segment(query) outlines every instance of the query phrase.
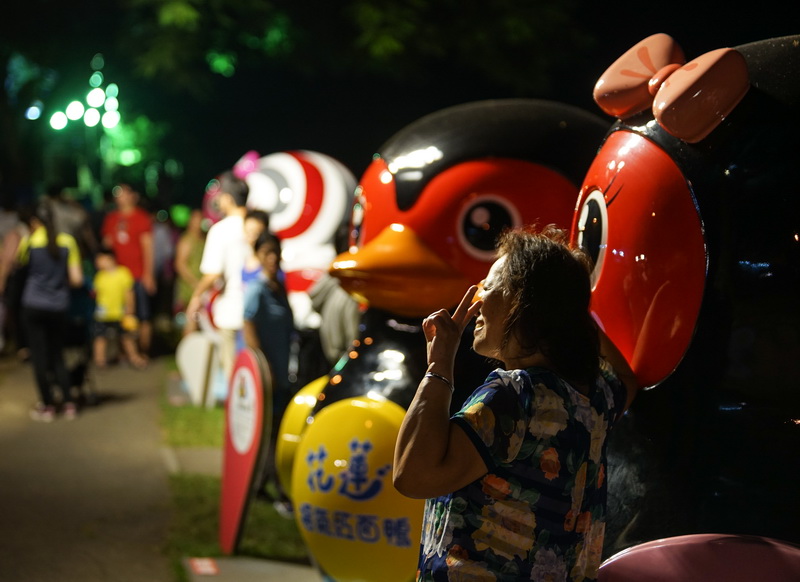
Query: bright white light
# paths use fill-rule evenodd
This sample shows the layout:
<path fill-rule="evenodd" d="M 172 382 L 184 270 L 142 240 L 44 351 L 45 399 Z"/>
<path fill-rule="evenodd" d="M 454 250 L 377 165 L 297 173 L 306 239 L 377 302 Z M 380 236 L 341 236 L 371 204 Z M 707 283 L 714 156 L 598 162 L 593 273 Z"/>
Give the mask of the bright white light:
<path fill-rule="evenodd" d="M 312 407 L 317 404 L 317 399 L 315 396 L 307 395 L 296 395 L 293 399 L 294 403 L 299 406 L 303 406 Z"/>
<path fill-rule="evenodd" d="M 58 130 L 64 129 L 68 123 L 68 119 L 65 113 L 60 111 L 53 114 L 50 119 L 50 124 L 53 129 Z"/>
<path fill-rule="evenodd" d="M 386 370 L 374 372 L 372 375 L 372 379 L 377 382 L 390 381 L 396 381 L 401 379 L 403 375 L 403 371 L 398 369 L 394 370 Z"/>
<path fill-rule="evenodd" d="M 86 100 L 88 104 L 92 107 L 101 107 L 105 101 L 105 93 L 102 88 L 98 88 L 92 89 L 88 94 Z"/>
<path fill-rule="evenodd" d="M 286 203 L 290 202 L 293 197 L 293 191 L 289 188 L 284 187 L 280 190 L 279 194 L 279 198 L 281 202 Z"/>
<path fill-rule="evenodd" d="M 93 108 L 88 108 L 83 117 L 85 125 L 89 127 L 93 127 L 97 125 L 100 121 L 100 114 L 98 110 Z"/>
<path fill-rule="evenodd" d="M 420 170 L 407 170 L 398 175 L 398 179 L 401 179 L 408 182 L 421 180 L 423 177 L 423 172 Z"/>
<path fill-rule="evenodd" d="M 117 111 L 119 106 L 118 98 L 114 97 L 108 97 L 105 101 L 104 108 L 105 106 L 106 111 Z"/>
<path fill-rule="evenodd" d="M 394 174 L 401 169 L 410 168 L 422 168 L 436 161 L 440 160 L 443 156 L 443 152 L 433 145 L 426 148 L 413 151 L 395 158 L 389 165 L 389 170 Z"/>
<path fill-rule="evenodd" d="M 41 102 L 35 102 L 30 106 L 28 107 L 25 113 L 25 117 L 30 120 L 35 120 L 40 118 L 42 113 L 42 107 Z"/>
<path fill-rule="evenodd" d="M 85 109 L 82 103 L 78 101 L 73 101 L 66 107 L 66 116 L 71 120 L 78 120 L 83 116 Z"/>
<path fill-rule="evenodd" d="M 102 124 L 105 128 L 110 129 L 116 127 L 120 121 L 120 114 L 115 111 L 108 111 L 102 115 Z"/>

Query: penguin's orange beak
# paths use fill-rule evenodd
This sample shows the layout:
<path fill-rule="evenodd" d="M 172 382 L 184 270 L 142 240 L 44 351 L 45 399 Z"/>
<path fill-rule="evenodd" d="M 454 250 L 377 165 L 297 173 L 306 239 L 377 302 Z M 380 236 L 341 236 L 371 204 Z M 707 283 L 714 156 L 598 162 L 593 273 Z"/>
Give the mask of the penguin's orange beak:
<path fill-rule="evenodd" d="M 339 279 L 343 288 L 358 299 L 365 302 L 370 306 L 408 317 L 423 317 L 438 309 L 451 307 L 459 302 L 470 281 L 431 251 L 412 229 L 398 224 L 392 224 L 384 229 L 364 246 L 340 254 L 331 265 L 330 274 Z"/>

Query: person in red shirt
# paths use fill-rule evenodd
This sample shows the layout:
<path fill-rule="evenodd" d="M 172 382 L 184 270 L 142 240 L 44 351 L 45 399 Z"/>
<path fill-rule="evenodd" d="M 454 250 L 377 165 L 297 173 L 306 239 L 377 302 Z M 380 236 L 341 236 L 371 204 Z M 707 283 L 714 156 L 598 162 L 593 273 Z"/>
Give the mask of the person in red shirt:
<path fill-rule="evenodd" d="M 156 290 L 154 272 L 152 222 L 150 215 L 139 205 L 139 192 L 129 184 L 121 183 L 112 190 L 117 209 L 108 213 L 105 217 L 101 229 L 102 244 L 112 248 L 120 265 L 127 267 L 131 272 L 135 281 L 134 287 L 136 316 L 139 321 L 139 348 L 142 354 L 149 354 L 152 338 L 152 315 L 151 302 Z"/>

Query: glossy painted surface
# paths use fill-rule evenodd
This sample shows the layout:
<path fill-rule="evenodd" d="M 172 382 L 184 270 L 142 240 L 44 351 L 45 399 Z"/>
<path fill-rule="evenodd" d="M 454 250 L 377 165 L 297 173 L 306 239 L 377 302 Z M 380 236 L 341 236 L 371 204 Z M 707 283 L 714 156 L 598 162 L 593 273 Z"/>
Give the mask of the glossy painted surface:
<path fill-rule="evenodd" d="M 307 481 L 316 474 L 306 459 L 319 459 L 318 450 L 308 442 L 324 443 L 327 450 L 345 450 L 354 439 L 350 431 L 362 421 L 352 419 L 352 402 L 371 403 L 373 413 L 394 408 L 401 419 L 426 368 L 425 341 L 420 319 L 435 310 L 456 305 L 469 285 L 482 280 L 494 259 L 494 238 L 505 227 L 529 222 L 552 223 L 569 229 L 581 179 L 609 125 L 592 115 L 562 104 L 533 100 L 500 100 L 468 104 L 432 114 L 400 131 L 382 146 L 357 187 L 352 216 L 350 250 L 337 257 L 331 271 L 347 289 L 370 304 L 361 321 L 361 333 L 353 348 L 331 371 L 296 449 L 291 489 L 296 506 L 309 496 Z M 306 534 L 312 555 L 335 579 L 382 582 L 397 574 L 402 581 L 411 578 L 416 569 L 422 504 L 398 505 L 395 490 L 383 487 L 370 502 L 370 514 L 383 523 L 388 519 L 408 534 L 409 547 L 380 553 L 369 539 L 345 541 L 319 532 L 319 524 L 298 515 L 298 527 Z M 471 350 L 471 333 L 468 329 L 456 357 L 454 408 L 458 407 L 494 366 Z M 314 493 L 314 498 L 305 502 L 323 516 L 343 511 L 344 498 Z M 398 426 L 375 434 L 374 443 L 393 451 Z"/>
<path fill-rule="evenodd" d="M 272 421 L 272 380 L 268 364 L 262 352 L 245 348 L 238 353 L 230 381 L 229 394 L 225 407 L 225 437 L 220 496 L 218 540 L 222 551 L 227 554 L 236 553 L 250 502 L 256 490 L 255 485 L 258 476 L 263 469 L 263 453 L 270 437 Z"/>
<path fill-rule="evenodd" d="M 697 143 L 709 135 L 731 112 L 738 104 L 749 89 L 749 82 L 746 63 L 740 53 L 730 48 L 724 48 L 712 51 L 695 59 L 676 70 L 664 80 L 657 80 L 662 84 L 655 96 L 653 107 L 653 114 L 660 125 L 672 135 L 690 143 Z"/>
<path fill-rule="evenodd" d="M 307 429 L 295 460 L 293 471 L 292 494 L 299 530 L 321 571 L 337 582 L 353 582 L 370 579 L 386 582 L 405 582 L 412 579 L 415 573 L 421 533 L 424 501 L 404 497 L 393 488 L 391 468 L 396 437 L 405 413 L 403 408 L 389 401 L 378 401 L 367 396 L 339 401 L 321 411 Z"/>
<path fill-rule="evenodd" d="M 488 159 L 467 161 L 445 170 L 430 181 L 410 208 L 401 211 L 394 195 L 395 179 L 381 158 L 371 164 L 360 183 L 357 215 L 363 217 L 355 229 L 359 233 L 350 250 L 338 256 L 333 263 L 331 273 L 339 279 L 346 290 L 364 300 L 371 306 L 406 316 L 424 316 L 442 306 L 451 306 L 457 303 L 466 288 L 484 277 L 493 259 L 493 240 L 503 228 L 536 222 L 554 222 L 566 228 L 572 215 L 575 196 L 575 185 L 553 170 L 520 160 Z"/>
<path fill-rule="evenodd" d="M 589 251 L 594 261 L 592 311 L 598 322 L 631 363 L 640 382 L 646 386 L 653 386 L 665 379 L 677 366 L 691 343 L 704 290 L 706 274 L 706 252 L 702 224 L 691 192 L 685 178 L 673 160 L 654 144 L 637 134 L 626 132 L 612 133 L 596 157 L 585 178 L 572 228 L 573 240 Z"/>
<path fill-rule="evenodd" d="M 784 37 L 733 47 L 746 63 L 751 85 L 742 99 L 707 136 L 694 143 L 676 137 L 656 121 L 650 109 L 618 121 L 608 135 L 581 189 L 584 202 L 596 187 L 614 198 L 598 216 L 608 221 L 608 232 L 589 233 L 590 249 L 604 249 L 592 307 L 647 384 L 659 382 L 653 389 L 642 391 L 612 433 L 609 448 L 609 515 L 604 556 L 651 540 L 707 532 L 758 535 L 800 544 L 800 498 L 796 495 L 800 471 L 800 321 L 800 195 L 797 178 L 797 161 L 800 157 L 800 77 L 786 73 L 800 68 L 800 37 Z M 659 220 L 666 210 L 673 227 L 666 230 Z M 634 198 L 639 202 L 622 212 Z M 655 325 L 646 324 L 651 313 Z"/>
<path fill-rule="evenodd" d="M 483 279 L 493 259 L 494 239 L 505 227 L 535 223 L 552 223 L 569 228 L 579 183 L 607 126 L 597 118 L 581 110 L 555 102 L 519 99 L 478 102 L 446 109 L 416 121 L 385 142 L 360 180 L 353 207 L 349 250 L 336 258 L 331 270 L 345 288 L 373 307 L 409 317 L 424 317 L 437 308 L 455 306 L 467 286 Z"/>
<path fill-rule="evenodd" d="M 322 376 L 303 387 L 295 394 L 283 415 L 280 422 L 275 450 L 275 463 L 278 479 L 285 493 L 290 494 L 292 477 L 292 467 L 301 436 L 307 425 L 307 421 L 317 403 L 318 397 L 329 381 L 329 376 Z"/>
<path fill-rule="evenodd" d="M 338 231 L 348 221 L 356 182 L 355 176 L 335 158 L 319 152 L 307 150 L 295 150 L 274 153 L 259 157 L 253 152 L 247 152 L 237 163 L 233 171 L 247 182 L 249 189 L 247 208 L 264 210 L 270 215 L 270 230 L 280 238 L 282 243 L 282 268 L 297 328 L 317 328 L 319 316 L 313 312 L 306 292 L 326 271 L 336 254 L 335 239 Z"/>
<path fill-rule="evenodd" d="M 650 108 L 653 102 L 653 95 L 650 90 L 650 80 L 655 77 L 660 77 L 659 72 L 669 65 L 683 65 L 686 61 L 682 48 L 670 35 L 657 33 L 642 40 L 623 54 L 601 75 L 594 87 L 593 97 L 603 111 L 612 116 L 624 119 Z"/>
<path fill-rule="evenodd" d="M 630 49 L 609 67 L 597 82 L 594 91 L 594 99 L 606 113 L 624 119 L 650 108 L 656 121 L 670 134 L 689 143 L 697 143 L 709 135 L 731 112 L 746 94 L 750 86 L 746 61 L 739 52 L 730 48 L 717 49 L 698 57 L 687 63 L 681 48 L 673 38 L 662 32 L 646 38 Z"/>
<path fill-rule="evenodd" d="M 740 535 L 708 534 L 696 534 L 656 540 L 623 551 L 606 560 L 600 567 L 598 582 L 676 582 L 699 581 L 751 582 L 760 580 L 772 582 L 795 582 L 800 579 L 800 546 L 764 537 Z"/>
<path fill-rule="evenodd" d="M 339 162 L 330 156 L 309 150 L 298 150 L 270 154 L 260 158 L 245 178 L 250 190 L 247 203 L 248 208 L 262 209 L 270 213 L 270 229 L 287 244 L 297 248 L 294 252 L 302 256 L 301 265 L 312 264 L 311 250 L 318 246 L 331 245 L 338 227 L 348 220 L 356 177 Z"/>

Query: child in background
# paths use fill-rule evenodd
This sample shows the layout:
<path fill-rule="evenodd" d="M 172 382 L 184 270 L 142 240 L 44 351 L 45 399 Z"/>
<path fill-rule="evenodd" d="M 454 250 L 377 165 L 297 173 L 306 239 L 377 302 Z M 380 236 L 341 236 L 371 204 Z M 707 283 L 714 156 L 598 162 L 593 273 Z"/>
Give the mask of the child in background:
<path fill-rule="evenodd" d="M 119 338 L 123 353 L 130 363 L 139 369 L 147 366 L 147 358 L 139 353 L 136 342 L 135 333 L 138 327 L 135 311 L 134 279 L 128 268 L 118 264 L 114 252 L 109 247 L 103 247 L 96 253 L 95 264 L 97 270 L 93 284 L 95 296 L 93 359 L 96 366 L 101 368 L 107 366 L 107 352 L 109 337 Z"/>

